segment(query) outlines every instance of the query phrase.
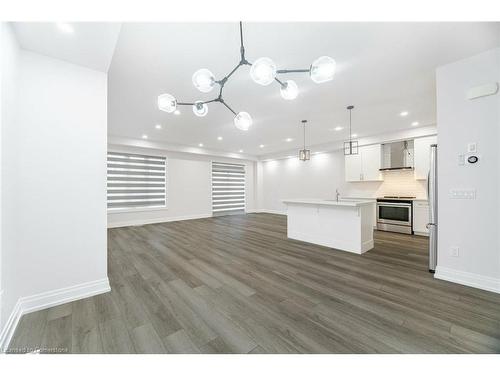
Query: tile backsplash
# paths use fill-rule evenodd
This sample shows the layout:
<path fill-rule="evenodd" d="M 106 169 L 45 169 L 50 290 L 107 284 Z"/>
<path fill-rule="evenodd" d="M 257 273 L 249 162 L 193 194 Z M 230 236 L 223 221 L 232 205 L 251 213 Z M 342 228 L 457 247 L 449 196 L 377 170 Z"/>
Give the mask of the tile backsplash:
<path fill-rule="evenodd" d="M 377 188 L 376 196 L 394 195 L 401 196 L 414 196 L 421 199 L 427 199 L 427 180 L 415 180 L 413 170 L 394 170 L 392 171 L 383 171 L 384 180 L 378 189 Z"/>
<path fill-rule="evenodd" d="M 345 196 L 358 197 L 367 197 L 374 198 L 388 195 L 401 196 L 414 196 L 418 199 L 427 199 L 427 180 L 415 180 L 413 170 L 393 170 L 391 171 L 383 171 L 384 181 L 378 182 L 359 182 L 347 183 L 347 191 Z"/>

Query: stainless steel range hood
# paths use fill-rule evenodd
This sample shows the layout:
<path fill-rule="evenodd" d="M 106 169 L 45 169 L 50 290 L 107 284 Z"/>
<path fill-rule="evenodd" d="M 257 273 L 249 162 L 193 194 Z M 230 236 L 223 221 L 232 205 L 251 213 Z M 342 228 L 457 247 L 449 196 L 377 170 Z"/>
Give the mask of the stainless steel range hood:
<path fill-rule="evenodd" d="M 382 166 L 380 169 L 381 171 L 386 170 L 394 170 L 413 169 L 414 163 L 414 157 L 413 153 L 414 149 L 414 144 L 413 140 L 407 140 L 409 141 L 404 141 L 382 144 Z"/>

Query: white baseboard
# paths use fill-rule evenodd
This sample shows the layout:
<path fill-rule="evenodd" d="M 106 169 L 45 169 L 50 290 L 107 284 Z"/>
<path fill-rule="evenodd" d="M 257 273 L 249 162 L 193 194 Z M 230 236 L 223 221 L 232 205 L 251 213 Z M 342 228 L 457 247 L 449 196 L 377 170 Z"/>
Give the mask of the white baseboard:
<path fill-rule="evenodd" d="M 138 226 L 150 224 L 155 224 L 168 222 L 188 220 L 207 218 L 212 217 L 212 213 L 208 214 L 190 215 L 183 216 L 169 217 L 149 219 L 140 219 L 108 223 L 107 228 L 114 228 L 132 226 Z"/>
<path fill-rule="evenodd" d="M 414 231 L 414 235 L 429 237 L 429 233 L 428 232 L 424 232 Z"/>
<path fill-rule="evenodd" d="M 178 221 L 199 219 L 208 218 L 212 217 L 212 214 L 202 214 L 198 215 L 192 215 L 169 217 L 149 219 L 141 219 L 113 222 L 107 224 L 107 229 L 114 228 L 124 227 L 131 226 L 140 226 L 150 224 L 154 224 L 170 222 Z M 247 213 L 268 213 L 273 214 L 286 215 L 286 211 L 271 210 L 263 209 L 252 209 L 244 211 Z"/>
<path fill-rule="evenodd" d="M 362 254 L 372 248 L 374 243 L 373 240 L 366 241 L 365 243 L 350 241 L 339 240 L 334 238 L 322 236 L 315 234 L 312 235 L 308 233 L 296 232 L 288 230 L 287 235 L 288 238 L 301 241 L 315 244 L 331 248 L 334 250 L 344 251 L 356 254 Z"/>
<path fill-rule="evenodd" d="M 463 271 L 456 270 L 444 267 L 437 266 L 434 276 L 435 278 L 460 284 L 497 293 L 500 293 L 500 279 L 489 277 Z"/>
<path fill-rule="evenodd" d="M 55 306 L 81 299 L 108 292 L 111 290 L 108 278 L 102 279 L 42 293 L 30 296 L 19 298 L 10 315 L 0 335 L 0 352 L 6 351 L 13 336 L 16 328 L 22 315 Z"/>
<path fill-rule="evenodd" d="M 286 215 L 286 211 L 275 210 L 263 209 L 255 209 L 253 210 L 247 210 L 247 213 L 265 213 L 281 215 Z"/>

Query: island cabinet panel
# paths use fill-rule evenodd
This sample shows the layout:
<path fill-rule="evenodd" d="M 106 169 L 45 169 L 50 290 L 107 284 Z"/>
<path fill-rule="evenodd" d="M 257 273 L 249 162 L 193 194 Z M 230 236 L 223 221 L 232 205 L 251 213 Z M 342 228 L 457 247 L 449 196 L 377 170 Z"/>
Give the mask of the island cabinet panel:
<path fill-rule="evenodd" d="M 427 179 L 430 166 L 430 146 L 437 143 L 437 137 L 435 136 L 426 137 L 418 138 L 414 140 L 414 175 L 415 179 L 419 180 L 423 180 Z"/>
<path fill-rule="evenodd" d="M 345 178 L 347 182 L 370 181 L 379 181 L 383 180 L 383 176 L 379 169 L 381 168 L 381 154 L 382 146 L 379 144 L 359 147 L 359 153 L 355 155 L 345 155 Z"/>
<path fill-rule="evenodd" d="M 282 201 L 287 205 L 287 234 L 288 238 L 312 243 L 358 254 L 362 254 L 373 248 L 373 208 L 375 201 L 346 200 L 334 201 L 309 199 L 299 200 L 290 199 Z"/>

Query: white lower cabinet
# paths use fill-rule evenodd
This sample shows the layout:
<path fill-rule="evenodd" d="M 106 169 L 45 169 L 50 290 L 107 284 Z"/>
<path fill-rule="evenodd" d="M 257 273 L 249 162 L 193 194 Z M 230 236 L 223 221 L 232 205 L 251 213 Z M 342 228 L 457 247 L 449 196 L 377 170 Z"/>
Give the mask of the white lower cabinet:
<path fill-rule="evenodd" d="M 415 200 L 413 203 L 413 230 L 415 234 L 420 235 L 428 235 L 428 230 L 426 226 L 429 221 L 429 205 L 427 200 Z"/>

